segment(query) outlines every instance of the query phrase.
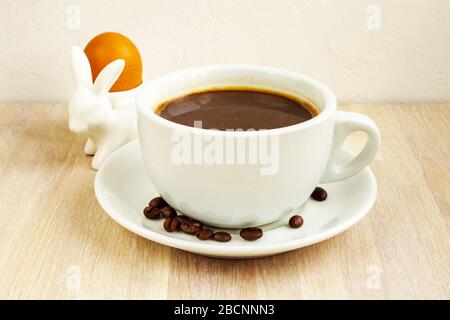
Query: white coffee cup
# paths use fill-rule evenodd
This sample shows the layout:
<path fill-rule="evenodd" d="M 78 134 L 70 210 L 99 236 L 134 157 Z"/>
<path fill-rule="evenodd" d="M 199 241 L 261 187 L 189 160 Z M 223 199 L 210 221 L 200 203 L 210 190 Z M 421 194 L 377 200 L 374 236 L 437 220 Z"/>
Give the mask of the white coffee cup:
<path fill-rule="evenodd" d="M 275 221 L 306 201 L 316 186 L 320 183 L 337 181 L 351 177 L 366 167 L 375 158 L 380 142 L 380 133 L 374 122 L 366 116 L 356 113 L 336 111 L 336 98 L 328 88 L 316 80 L 292 72 L 273 68 L 244 65 L 219 65 L 190 68 L 165 75 L 144 84 L 137 96 L 139 137 L 143 158 L 149 175 L 156 189 L 166 201 L 180 212 L 213 226 L 236 228 L 261 225 Z M 271 90 L 303 98 L 313 103 L 319 111 L 318 115 L 308 121 L 287 127 L 262 131 L 233 132 L 209 130 L 181 125 L 162 118 L 154 112 L 160 103 L 179 96 L 200 90 L 222 87 L 246 87 Z M 354 131 L 365 131 L 369 137 L 361 152 L 347 164 L 335 164 L 336 157 L 346 137 Z M 250 160 L 255 141 L 261 141 L 265 139 L 269 142 L 272 162 Z M 212 142 L 223 141 L 223 161 L 211 161 L 211 156 L 219 154 L 208 149 Z M 191 161 L 180 161 L 180 153 L 189 158 L 186 151 L 178 153 L 182 139 L 185 147 L 191 142 Z M 245 151 L 244 161 L 237 161 L 239 151 Z M 240 143 L 245 145 L 240 150 L 236 145 Z M 233 152 L 235 162 L 231 161 Z M 200 157 L 197 150 L 202 150 Z"/>

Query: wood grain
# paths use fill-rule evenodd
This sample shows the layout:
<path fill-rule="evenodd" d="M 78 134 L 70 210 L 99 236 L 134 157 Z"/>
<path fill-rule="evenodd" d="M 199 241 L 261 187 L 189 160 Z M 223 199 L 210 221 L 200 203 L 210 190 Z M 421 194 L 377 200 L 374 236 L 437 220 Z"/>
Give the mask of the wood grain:
<path fill-rule="evenodd" d="M 149 299 L 232 298 L 236 299 L 267 298 L 356 299 L 393 298 L 450 299 L 449 218 L 450 206 L 450 105 L 348 105 L 340 108 L 367 114 L 376 121 L 382 132 L 382 149 L 372 166 L 378 181 L 379 195 L 371 214 L 347 232 L 319 244 L 272 257 L 249 260 L 223 260 L 203 257 L 166 247 L 139 237 L 114 223 L 97 204 L 93 190 L 94 171 L 89 168 L 90 158 L 82 154 L 83 140 L 67 131 L 65 104 L 55 103 L 0 103 L 0 298 L 38 299 L 125 298 Z M 347 147 L 355 151 L 359 149 L 365 137 L 356 132 L 346 142 Z"/>

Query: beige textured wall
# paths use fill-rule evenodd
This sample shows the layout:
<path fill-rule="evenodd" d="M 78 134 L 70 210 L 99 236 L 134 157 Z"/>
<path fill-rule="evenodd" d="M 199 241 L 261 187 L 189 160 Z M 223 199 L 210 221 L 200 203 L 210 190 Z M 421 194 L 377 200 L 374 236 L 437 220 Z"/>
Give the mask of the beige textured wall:
<path fill-rule="evenodd" d="M 84 45 L 93 35 L 105 31 L 119 31 L 133 39 L 142 52 L 146 79 L 178 68 L 195 65 L 225 63 L 251 63 L 286 68 L 318 78 L 334 90 L 340 101 L 450 101 L 450 1 L 446 0 L 186 0 L 94 0 L 0 0 L 0 100 L 63 100 L 70 96 L 72 88 L 69 51 L 73 44 Z"/>

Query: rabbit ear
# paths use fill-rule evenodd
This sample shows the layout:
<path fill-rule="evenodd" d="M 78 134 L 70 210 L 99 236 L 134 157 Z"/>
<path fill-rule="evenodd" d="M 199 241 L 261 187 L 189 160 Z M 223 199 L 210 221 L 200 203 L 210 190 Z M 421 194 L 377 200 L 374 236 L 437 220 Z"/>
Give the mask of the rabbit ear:
<path fill-rule="evenodd" d="M 95 81 L 93 87 L 95 92 L 99 94 L 104 94 L 108 93 L 111 88 L 119 77 L 123 70 L 126 62 L 122 59 L 117 59 L 109 64 L 100 72 Z"/>
<path fill-rule="evenodd" d="M 72 70 L 74 78 L 76 85 L 85 85 L 92 86 L 92 75 L 90 66 L 89 61 L 86 55 L 82 49 L 76 46 L 72 46 Z"/>

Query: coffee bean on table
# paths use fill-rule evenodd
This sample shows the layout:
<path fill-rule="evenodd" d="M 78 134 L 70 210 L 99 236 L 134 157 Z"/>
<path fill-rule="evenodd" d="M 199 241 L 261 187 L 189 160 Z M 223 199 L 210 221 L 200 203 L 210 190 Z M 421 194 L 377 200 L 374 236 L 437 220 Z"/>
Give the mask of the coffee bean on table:
<path fill-rule="evenodd" d="M 167 218 L 169 219 L 165 219 L 163 226 L 166 231 L 169 232 L 173 232 L 177 230 L 179 226 L 179 223 L 177 219 L 173 218 Z"/>
<path fill-rule="evenodd" d="M 167 202 L 161 197 L 154 197 L 149 203 L 149 207 L 153 207 L 162 209 L 164 207 L 168 206 Z"/>
<path fill-rule="evenodd" d="M 207 228 L 201 230 L 196 233 L 196 237 L 200 240 L 207 240 L 212 238 L 214 233 L 211 229 Z"/>
<path fill-rule="evenodd" d="M 213 239 L 216 241 L 221 242 L 227 242 L 231 240 L 231 235 L 229 233 L 221 231 L 214 233 Z"/>
<path fill-rule="evenodd" d="M 201 230 L 202 230 L 203 227 L 201 223 L 197 221 L 192 221 L 187 223 L 183 223 L 180 225 L 180 229 L 184 232 L 188 234 L 195 234 Z"/>
<path fill-rule="evenodd" d="M 162 217 L 167 219 L 168 218 L 173 218 L 177 216 L 177 214 L 176 210 L 169 206 L 167 206 L 162 209 L 161 210 Z"/>
<path fill-rule="evenodd" d="M 245 228 L 241 229 L 240 234 L 240 236 L 244 239 L 248 241 L 253 241 L 258 239 L 262 237 L 263 236 L 263 232 L 262 229 L 254 227 L 248 227 L 250 228 Z"/>
<path fill-rule="evenodd" d="M 159 219 L 161 215 L 161 210 L 158 208 L 150 207 L 146 207 L 143 211 L 144 214 L 146 218 L 154 220 Z"/>
<path fill-rule="evenodd" d="M 311 193 L 311 198 L 312 198 L 317 201 L 322 201 L 326 200 L 327 196 L 327 191 L 320 187 L 316 187 L 312 194 Z"/>
<path fill-rule="evenodd" d="M 303 225 L 303 221 L 304 222 L 302 217 L 298 215 L 295 215 L 291 217 L 289 221 L 289 226 L 292 228 L 299 228 Z"/>

